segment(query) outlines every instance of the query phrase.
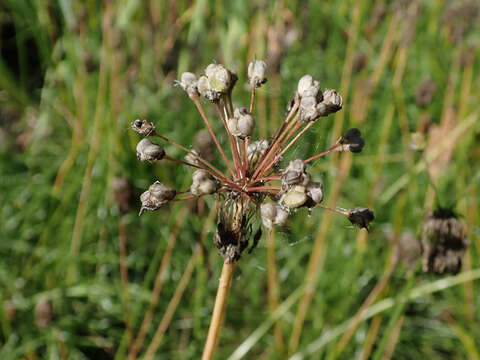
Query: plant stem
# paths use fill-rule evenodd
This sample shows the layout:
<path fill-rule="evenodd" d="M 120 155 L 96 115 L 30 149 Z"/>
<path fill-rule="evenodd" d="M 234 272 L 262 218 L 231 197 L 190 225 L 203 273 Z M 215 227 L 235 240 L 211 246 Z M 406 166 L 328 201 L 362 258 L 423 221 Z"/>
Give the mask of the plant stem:
<path fill-rule="evenodd" d="M 225 261 L 223 265 L 213 312 L 202 358 L 202 360 L 208 360 L 212 359 L 219 335 L 222 320 L 225 312 L 228 295 L 232 278 L 233 270 L 236 263 L 228 263 Z"/>

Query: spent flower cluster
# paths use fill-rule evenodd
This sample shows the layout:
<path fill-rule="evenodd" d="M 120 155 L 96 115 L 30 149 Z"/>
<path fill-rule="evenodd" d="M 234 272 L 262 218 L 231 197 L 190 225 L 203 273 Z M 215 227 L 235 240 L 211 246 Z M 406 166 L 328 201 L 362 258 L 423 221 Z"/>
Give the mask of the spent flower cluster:
<path fill-rule="evenodd" d="M 253 113 L 256 89 L 266 83 L 267 64 L 263 61 L 255 60 L 248 65 L 248 81 L 251 91 L 249 107 L 234 107 L 232 101 L 232 91 L 238 79 L 236 75 L 221 64 L 212 63 L 205 69 L 204 74 L 198 77 L 190 72 L 183 73 L 176 84 L 184 90 L 195 105 L 208 131 L 202 135 L 205 139 L 203 147 L 187 148 L 156 132 L 154 124 L 144 120 L 135 120 L 130 127 L 144 138 L 137 145 L 137 156 L 140 161 L 154 162 L 161 160 L 172 161 L 195 168 L 189 190 L 177 191 L 157 181 L 139 197 L 142 203 L 140 214 L 145 210 L 157 210 L 169 202 L 186 200 L 212 194 L 216 195 L 218 213 L 217 228 L 213 241 L 228 264 L 239 259 L 253 234 L 253 220 L 258 212 L 263 226 L 270 231 L 275 225 L 284 226 L 294 209 L 319 207 L 345 215 L 352 224 L 367 229 L 374 216 L 372 211 L 366 208 L 341 209 L 328 207 L 321 204 L 324 198 L 324 187 L 322 183 L 311 178 L 307 168 L 309 163 L 332 152 L 362 152 L 364 141 L 358 129 L 350 129 L 328 149 L 307 159 L 294 159 L 282 169 L 281 164 L 284 155 L 318 120 L 342 109 L 343 101 L 341 95 L 334 89 L 321 89 L 320 82 L 307 74 L 299 80 L 297 88 L 287 108 L 287 114 L 276 133 L 271 138 L 252 141 L 256 123 Z M 212 103 L 217 112 L 218 119 L 227 135 L 229 146 L 224 148 L 213 129 L 212 120 L 207 117 L 202 104 L 202 98 Z M 186 152 L 185 160 L 174 159 L 167 155 L 162 147 L 148 138 L 157 138 Z M 215 147 L 224 163 L 222 171 L 210 162 Z M 254 246 L 260 232 L 254 234 Z"/>

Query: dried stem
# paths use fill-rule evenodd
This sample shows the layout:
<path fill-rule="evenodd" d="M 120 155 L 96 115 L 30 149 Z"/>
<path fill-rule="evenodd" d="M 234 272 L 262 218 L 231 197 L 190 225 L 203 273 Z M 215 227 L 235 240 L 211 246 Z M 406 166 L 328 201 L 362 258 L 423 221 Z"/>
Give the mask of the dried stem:
<path fill-rule="evenodd" d="M 333 152 L 337 151 L 337 150 L 340 146 L 340 144 L 337 144 L 324 151 L 309 158 L 305 160 L 304 159 L 304 163 L 307 163 L 321 157 Z"/>
<path fill-rule="evenodd" d="M 255 87 L 253 84 L 251 87 L 251 98 L 250 102 L 249 113 L 252 114 L 253 112 L 255 96 Z"/>
<path fill-rule="evenodd" d="M 221 119 L 228 136 L 231 148 L 232 156 L 234 163 L 235 168 L 237 171 L 237 176 L 240 177 L 239 170 L 239 157 L 236 145 L 236 141 L 231 133 L 226 120 L 228 116 L 227 110 L 227 106 L 225 104 L 227 101 L 224 97 L 224 104 L 223 109 L 224 113 L 223 115 L 222 110 L 218 103 L 216 103 L 216 106 L 218 114 Z"/>
<path fill-rule="evenodd" d="M 270 167 L 274 165 L 287 150 L 315 123 L 313 122 L 309 122 L 290 142 L 278 155 L 276 155 L 274 159 L 261 170 L 258 176 L 262 176 Z M 294 129 L 298 127 L 297 125 Z"/>
<path fill-rule="evenodd" d="M 203 120 L 219 151 L 222 157 L 232 176 L 235 178 L 235 173 L 232 167 L 221 146 L 215 134 L 212 129 L 208 120 L 204 112 L 200 102 L 198 98 L 197 97 L 193 97 L 192 99 L 198 110 Z"/>
<path fill-rule="evenodd" d="M 278 307 L 278 295 L 279 289 L 278 282 L 276 265 L 275 260 L 275 241 L 274 230 L 272 230 L 267 232 L 267 263 L 268 273 L 267 271 L 268 281 L 267 283 L 268 287 L 268 297 L 270 310 L 273 314 Z M 279 321 L 275 325 L 274 330 L 274 334 L 277 350 L 280 356 L 284 351 L 285 347 L 282 332 L 282 327 Z"/>
<path fill-rule="evenodd" d="M 202 360 L 211 360 L 213 355 L 219 335 L 222 320 L 225 312 L 228 295 L 232 278 L 233 270 L 236 263 L 228 263 L 225 261 L 223 265 L 213 312 L 207 338 L 202 357 Z"/>
<path fill-rule="evenodd" d="M 157 133 L 158 132 L 153 132 L 152 135 L 158 137 L 163 140 L 192 155 L 193 156 L 205 165 L 209 167 L 218 174 L 216 176 L 224 179 L 228 179 L 224 173 L 218 169 L 208 161 L 203 158 L 197 154 L 196 154 L 187 148 L 169 139 L 164 136 Z"/>
<path fill-rule="evenodd" d="M 265 156 L 262 160 L 260 164 L 257 168 L 255 172 L 252 177 L 252 179 L 256 179 L 262 171 L 263 168 L 268 161 L 271 157 L 273 155 L 274 155 L 277 149 L 279 143 L 283 138 L 290 128 L 295 124 L 298 119 L 298 115 L 287 127 L 277 134 L 274 141 L 269 150 Z M 292 111 L 291 111 L 284 122 L 284 124 L 288 123 L 289 119 L 289 117 L 292 113 Z"/>

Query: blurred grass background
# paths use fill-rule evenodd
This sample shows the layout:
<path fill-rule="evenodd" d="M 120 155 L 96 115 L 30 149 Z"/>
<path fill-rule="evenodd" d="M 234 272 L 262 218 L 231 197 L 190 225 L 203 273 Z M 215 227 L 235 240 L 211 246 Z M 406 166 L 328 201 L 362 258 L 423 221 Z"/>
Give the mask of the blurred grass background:
<path fill-rule="evenodd" d="M 267 294 L 267 244 L 264 237 L 252 254 L 244 256 L 237 267 L 216 359 L 284 359 L 291 355 L 311 359 L 479 359 L 480 336 L 479 259 L 480 110 L 479 7 L 478 1 L 261 1 L 254 4 L 238 0 L 228 2 L 173 0 L 68 1 L 64 0 L 3 0 L 0 5 L 0 249 L 0 359 L 125 359 L 143 320 L 147 326 L 139 357 L 162 359 L 199 359 L 206 335 L 222 262 L 211 241 L 214 228 L 213 200 L 208 199 L 197 210 L 180 202 L 138 218 L 139 196 L 155 179 L 182 190 L 190 185 L 190 171 L 166 162 L 152 165 L 137 162 L 135 151 L 138 135 L 126 129 L 136 117 L 153 121 L 159 133 L 188 146 L 203 125 L 191 102 L 172 82 L 184 71 L 201 72 L 213 59 L 223 63 L 240 76 L 233 98 L 238 105 L 247 105 L 246 66 L 254 58 L 265 59 L 269 65 L 269 82 L 259 92 L 256 106 L 257 136 L 265 137 L 276 129 L 299 78 L 307 72 L 320 79 L 323 86 L 340 90 L 345 106 L 337 115 L 321 120 L 288 157 L 312 155 L 329 146 L 348 127 L 360 127 L 367 145 L 359 156 L 333 156 L 313 163 L 311 176 L 324 182 L 327 203 L 343 207 L 370 206 L 377 217 L 370 232 L 356 230 L 343 218 L 316 209 L 310 218 L 305 210 L 297 211 L 289 228 L 275 233 L 275 258 L 279 294 L 270 305 Z M 454 277 L 423 274 L 414 256 L 418 249 L 417 239 L 423 217 L 438 205 L 453 207 L 467 225 L 471 244 L 465 256 L 462 273 Z M 181 158 L 185 155 L 167 146 L 170 156 Z M 415 141 L 424 151 L 411 150 L 412 136 Z"/>

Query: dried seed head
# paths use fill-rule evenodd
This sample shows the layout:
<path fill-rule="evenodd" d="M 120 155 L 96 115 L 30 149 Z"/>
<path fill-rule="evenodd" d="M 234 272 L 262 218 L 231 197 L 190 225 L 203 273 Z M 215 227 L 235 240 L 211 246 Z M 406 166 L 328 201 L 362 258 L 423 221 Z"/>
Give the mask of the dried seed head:
<path fill-rule="evenodd" d="M 357 207 L 351 209 L 347 211 L 347 217 L 352 224 L 359 227 L 360 228 L 364 228 L 368 230 L 368 227 L 370 223 L 374 220 L 374 212 L 367 208 Z"/>
<path fill-rule="evenodd" d="M 36 325 L 40 328 L 46 328 L 50 324 L 53 319 L 54 314 L 53 311 L 53 307 L 50 301 L 46 297 L 42 297 L 37 303 L 34 310 L 35 317 L 35 321 Z"/>
<path fill-rule="evenodd" d="M 364 146 L 365 142 L 361 136 L 361 131 L 355 128 L 352 128 L 347 131 L 336 143 L 343 145 L 340 147 L 341 151 L 346 151 L 350 152 L 357 153 L 361 152 Z"/>
<path fill-rule="evenodd" d="M 285 209 L 278 205 L 271 203 L 263 203 L 260 208 L 260 212 L 262 221 L 262 223 L 267 229 L 272 230 L 274 224 L 275 225 L 283 226 L 287 223 L 289 213 Z"/>
<path fill-rule="evenodd" d="M 459 221 L 453 211 L 445 209 L 439 209 L 431 214 L 424 220 L 421 239 L 423 256 L 423 271 L 440 274 L 447 273 L 457 273 L 461 268 L 462 262 L 462 258 L 469 244 L 465 225 Z"/>
<path fill-rule="evenodd" d="M 165 152 L 162 147 L 152 142 L 148 139 L 144 137 L 137 145 L 136 150 L 138 159 L 143 162 L 146 161 L 150 162 L 163 159 Z"/>
<path fill-rule="evenodd" d="M 176 190 L 168 187 L 157 180 L 154 184 L 150 185 L 148 190 L 141 194 L 140 198 L 142 205 L 139 215 L 141 215 L 144 210 L 154 211 L 159 209 L 168 202 L 174 199 L 176 195 Z"/>
<path fill-rule="evenodd" d="M 251 61 L 248 67 L 248 75 L 249 81 L 252 86 L 259 87 L 267 82 L 266 75 L 267 64 L 264 61 L 260 60 Z"/>
<path fill-rule="evenodd" d="M 184 72 L 181 76 L 181 80 L 174 83 L 179 86 L 183 89 L 183 90 L 187 92 L 188 96 L 191 98 L 198 96 L 199 93 L 197 87 L 197 79 L 196 75 L 190 72 Z"/>
<path fill-rule="evenodd" d="M 310 181 L 306 187 L 306 191 L 309 198 L 314 204 L 318 204 L 322 202 L 324 197 L 323 188 L 323 184 L 320 182 L 316 182 Z"/>
<path fill-rule="evenodd" d="M 323 93 L 323 101 L 317 105 L 317 110 L 320 116 L 324 117 L 330 115 L 328 114 L 334 113 L 338 111 L 342 108 L 343 104 L 343 100 L 340 94 L 336 90 L 330 89 L 325 89 Z"/>
<path fill-rule="evenodd" d="M 298 208 L 302 206 L 306 203 L 308 199 L 306 194 L 306 190 L 305 186 L 297 185 L 288 190 L 286 194 L 283 195 L 280 201 L 282 205 L 283 204 L 291 208 Z"/>
<path fill-rule="evenodd" d="M 141 135 L 145 136 L 149 136 L 155 129 L 155 125 L 154 127 L 153 123 L 149 123 L 145 120 L 143 120 L 137 119 L 130 124 L 131 129 Z"/>
<path fill-rule="evenodd" d="M 190 191 L 193 195 L 198 196 L 206 195 L 215 193 L 218 189 L 218 182 L 207 172 L 203 170 L 199 169 L 193 173 L 192 178 L 192 184 L 190 188 Z"/>

